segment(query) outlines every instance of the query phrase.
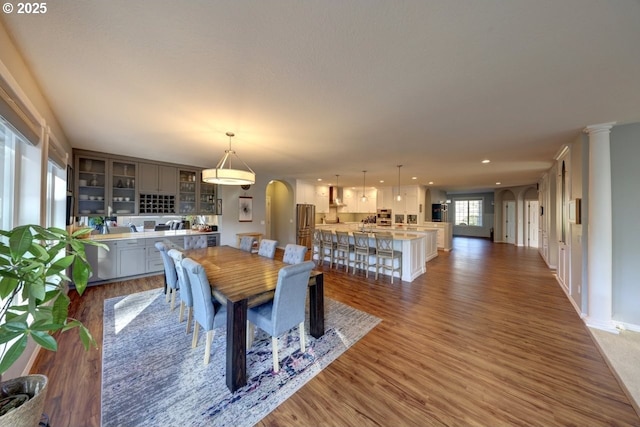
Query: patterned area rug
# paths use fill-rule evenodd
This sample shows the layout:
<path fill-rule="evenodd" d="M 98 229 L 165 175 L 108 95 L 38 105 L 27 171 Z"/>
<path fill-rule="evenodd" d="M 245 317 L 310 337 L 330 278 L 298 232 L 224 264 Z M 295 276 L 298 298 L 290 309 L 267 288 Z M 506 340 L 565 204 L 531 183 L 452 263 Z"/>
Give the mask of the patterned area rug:
<path fill-rule="evenodd" d="M 205 334 L 201 331 L 197 348 L 191 349 L 192 334 L 185 334 L 186 322 L 178 323 L 178 309 L 171 313 L 162 291 L 158 289 L 106 300 L 104 310 L 103 367 L 102 378 L 102 426 L 251 426 L 258 422 L 361 338 L 380 322 L 378 318 L 333 300 L 325 299 L 325 335 L 317 340 L 307 334 L 307 350 L 304 354 L 300 352 L 297 327 L 279 339 L 280 371 L 276 374 L 273 370 L 270 336 L 257 328 L 254 344 L 247 354 L 247 385 L 235 393 L 229 392 L 225 380 L 226 328 L 216 329 L 209 365 L 203 363 Z"/>

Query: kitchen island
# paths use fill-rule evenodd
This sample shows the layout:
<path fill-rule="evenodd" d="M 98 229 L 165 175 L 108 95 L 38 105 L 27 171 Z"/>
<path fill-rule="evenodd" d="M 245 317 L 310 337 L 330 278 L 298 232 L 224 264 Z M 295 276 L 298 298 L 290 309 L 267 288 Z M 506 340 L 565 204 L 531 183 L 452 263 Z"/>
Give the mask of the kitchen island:
<path fill-rule="evenodd" d="M 432 242 L 432 246 L 435 248 L 435 233 L 431 234 L 427 233 L 417 233 L 387 229 L 383 230 L 369 229 L 368 226 L 365 230 L 369 235 L 369 245 L 375 248 L 375 232 L 387 231 L 393 234 L 394 242 L 394 250 L 402 251 L 402 275 L 400 276 L 398 272 L 394 272 L 394 277 L 400 277 L 403 281 L 412 282 L 416 278 L 426 272 L 427 253 L 426 250 L 427 246 L 426 242 L 428 234 Z M 323 230 L 338 231 L 345 231 L 350 233 L 350 242 L 353 243 L 352 231 L 360 231 L 360 228 L 356 228 L 351 224 L 332 224 L 328 225 L 316 225 L 316 228 Z M 350 257 L 350 263 L 352 263 L 355 255 L 351 252 Z M 371 256 L 370 263 L 375 263 L 375 256 Z M 371 266 L 369 270 L 375 273 L 375 267 Z M 383 275 L 383 269 L 379 272 Z M 437 256 L 437 249 L 435 249 L 435 250 Z"/>
<path fill-rule="evenodd" d="M 96 285 L 138 276 L 162 273 L 165 269 L 160 252 L 155 247 L 155 242 L 162 242 L 181 248 L 187 248 L 217 246 L 220 236 L 219 232 L 203 232 L 192 230 L 172 230 L 170 231 L 151 231 L 90 235 L 90 239 L 104 243 L 109 250 L 92 246 L 86 246 L 87 259 L 92 267 L 93 273 L 89 280 L 89 285 Z"/>

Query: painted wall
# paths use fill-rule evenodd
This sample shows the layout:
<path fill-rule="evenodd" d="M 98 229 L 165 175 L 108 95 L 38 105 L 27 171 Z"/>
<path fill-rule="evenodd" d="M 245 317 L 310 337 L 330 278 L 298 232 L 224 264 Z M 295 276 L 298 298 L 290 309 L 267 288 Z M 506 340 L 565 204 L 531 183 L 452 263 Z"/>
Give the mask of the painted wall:
<path fill-rule="evenodd" d="M 9 71 L 29 100 L 46 122 L 62 147 L 71 157 L 71 147 L 63 130 L 57 120 L 46 99 L 42 93 L 31 72 L 6 30 L 0 19 L 0 60 Z"/>
<path fill-rule="evenodd" d="M 640 229 L 638 225 L 637 214 L 640 209 L 640 168 L 637 163 L 640 158 L 640 123 L 619 126 L 614 126 L 611 132 L 612 191 L 613 249 L 613 296 L 613 320 L 640 326 L 640 264 L 638 260 L 640 237 Z"/>

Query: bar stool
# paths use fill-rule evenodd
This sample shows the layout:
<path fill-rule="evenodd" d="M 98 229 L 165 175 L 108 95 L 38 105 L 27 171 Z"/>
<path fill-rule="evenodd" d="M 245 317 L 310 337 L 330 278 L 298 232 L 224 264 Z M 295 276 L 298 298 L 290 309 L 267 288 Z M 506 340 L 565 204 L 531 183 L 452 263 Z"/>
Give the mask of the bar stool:
<path fill-rule="evenodd" d="M 333 265 L 334 261 L 334 257 L 336 246 L 336 244 L 333 239 L 333 232 L 329 230 L 321 230 L 322 241 L 322 245 L 321 262 L 323 265 L 325 258 L 328 258 L 330 262 L 330 269 Z"/>
<path fill-rule="evenodd" d="M 336 244 L 334 260 L 337 268 L 340 261 L 342 261 L 342 263 L 345 267 L 345 272 L 348 273 L 350 260 L 350 256 L 353 251 L 354 247 L 350 244 L 349 239 L 349 233 L 344 231 L 336 231 Z"/>
<path fill-rule="evenodd" d="M 352 274 L 355 274 L 356 266 L 364 267 L 366 274 L 367 279 L 370 265 L 370 257 L 376 254 L 376 249 L 369 246 L 369 235 L 366 233 L 357 232 L 353 231 L 354 241 L 354 261 Z"/>
<path fill-rule="evenodd" d="M 317 229 L 314 229 L 312 240 L 312 249 L 311 260 L 314 261 L 318 265 L 322 263 L 322 239 L 321 230 Z"/>
<path fill-rule="evenodd" d="M 402 252 L 393 249 L 393 235 L 390 233 L 375 233 L 376 247 L 376 274 L 375 278 L 378 279 L 379 268 L 382 268 L 384 274 L 384 270 L 391 270 L 391 283 L 393 283 L 394 274 L 395 270 L 399 272 L 400 277 L 402 277 Z M 398 267 L 394 266 L 396 257 L 398 260 Z M 391 260 L 391 264 L 387 264 L 387 260 Z"/>

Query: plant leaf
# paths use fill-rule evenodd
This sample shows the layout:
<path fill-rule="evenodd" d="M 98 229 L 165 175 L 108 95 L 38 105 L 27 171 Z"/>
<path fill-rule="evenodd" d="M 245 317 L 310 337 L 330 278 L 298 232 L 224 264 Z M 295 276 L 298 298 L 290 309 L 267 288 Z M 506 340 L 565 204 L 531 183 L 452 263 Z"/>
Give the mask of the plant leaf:
<path fill-rule="evenodd" d="M 24 351 L 26 349 L 27 341 L 27 337 L 28 336 L 24 335 L 20 338 L 12 345 L 9 348 L 4 354 L 0 363 L 0 374 L 4 373 L 10 367 L 11 367 Z"/>
<path fill-rule="evenodd" d="M 24 332 L 19 332 L 15 331 L 11 332 L 0 329 L 0 344 L 3 344 L 8 342 L 19 336 L 24 334 Z"/>
<path fill-rule="evenodd" d="M 54 302 L 52 310 L 52 319 L 54 323 L 64 324 L 68 316 L 68 309 L 70 302 L 69 298 L 66 294 L 62 293 L 58 297 Z"/>
<path fill-rule="evenodd" d="M 13 259 L 18 259 L 22 257 L 27 251 L 31 246 L 33 239 L 30 226 L 19 226 L 14 228 L 9 238 L 9 247 L 10 247 Z"/>
<path fill-rule="evenodd" d="M 11 321 L 7 322 L 3 325 L 3 329 L 5 329 L 10 332 L 20 332 L 24 333 L 28 328 L 28 326 L 26 322 Z"/>
<path fill-rule="evenodd" d="M 98 348 L 97 343 L 93 337 L 90 332 L 83 324 L 79 325 L 79 334 L 85 350 L 89 350 L 90 347 Z"/>
<path fill-rule="evenodd" d="M 35 330 L 31 330 L 31 336 L 35 342 L 44 348 L 51 351 L 57 351 L 57 342 L 49 333 L 42 331 Z"/>
<path fill-rule="evenodd" d="M 47 277 L 58 273 L 64 270 L 72 264 L 75 258 L 75 255 L 68 255 L 58 259 L 48 268 L 47 273 L 46 272 Z"/>
<path fill-rule="evenodd" d="M 77 291 L 80 296 L 86 288 L 86 287 L 90 274 L 90 266 L 82 261 L 78 258 L 74 259 L 72 274 L 74 283 Z"/>

